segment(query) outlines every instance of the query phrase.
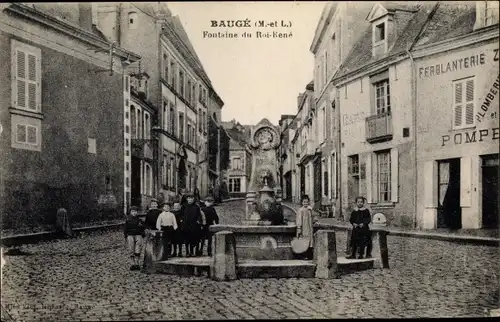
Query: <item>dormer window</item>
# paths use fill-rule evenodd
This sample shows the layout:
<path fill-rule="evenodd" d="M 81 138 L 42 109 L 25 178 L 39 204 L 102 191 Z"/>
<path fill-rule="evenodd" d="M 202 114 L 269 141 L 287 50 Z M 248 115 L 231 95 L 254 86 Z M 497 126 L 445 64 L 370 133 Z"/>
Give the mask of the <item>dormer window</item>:
<path fill-rule="evenodd" d="M 136 29 L 137 27 L 137 13 L 135 12 L 130 12 L 128 15 L 128 24 L 130 29 Z"/>
<path fill-rule="evenodd" d="M 384 22 L 377 25 L 376 24 L 375 31 L 375 42 L 379 42 L 385 40 L 385 22 Z"/>
<path fill-rule="evenodd" d="M 499 23 L 499 1 L 476 1 L 476 21 L 474 26 L 474 30 L 494 25 Z"/>

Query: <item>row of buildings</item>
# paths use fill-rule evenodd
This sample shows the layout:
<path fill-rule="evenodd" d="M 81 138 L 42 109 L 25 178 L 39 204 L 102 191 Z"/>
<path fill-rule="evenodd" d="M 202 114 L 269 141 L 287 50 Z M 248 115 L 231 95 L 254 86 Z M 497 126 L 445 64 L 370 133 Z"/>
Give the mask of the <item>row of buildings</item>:
<path fill-rule="evenodd" d="M 177 196 L 182 189 L 191 190 L 198 188 L 201 195 L 206 195 L 220 186 L 223 167 L 227 162 L 229 141 L 221 124 L 221 113 L 224 103 L 215 90 L 183 28 L 178 16 L 173 16 L 165 3 L 80 3 L 68 4 L 46 3 L 5 3 L 0 5 L 1 84 L 0 97 L 3 107 L 0 111 L 0 210 L 2 214 L 2 229 L 51 224 L 58 208 L 66 208 L 74 221 L 92 221 L 122 215 L 131 204 L 145 209 L 151 198 L 170 199 Z"/>
<path fill-rule="evenodd" d="M 371 211 L 384 213 L 392 225 L 427 229 L 440 228 L 497 228 L 499 223 L 499 111 L 498 104 L 499 78 L 499 10 L 497 1 L 451 2 L 432 2 L 328 3 L 321 14 L 310 49 L 315 58 L 314 78 L 297 98 L 297 114 L 281 116 L 280 125 L 284 139 L 280 149 L 282 188 L 285 199 L 298 202 L 303 194 L 309 195 L 317 208 L 342 217 L 348 216 L 357 196 L 365 196 Z"/>

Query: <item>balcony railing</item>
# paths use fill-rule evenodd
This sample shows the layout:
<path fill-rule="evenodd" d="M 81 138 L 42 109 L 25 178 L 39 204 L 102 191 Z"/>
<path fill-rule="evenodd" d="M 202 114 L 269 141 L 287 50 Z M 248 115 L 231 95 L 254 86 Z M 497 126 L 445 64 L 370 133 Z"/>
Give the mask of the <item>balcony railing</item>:
<path fill-rule="evenodd" d="M 383 113 L 367 117 L 366 120 L 366 142 L 373 143 L 387 141 L 392 139 L 393 135 L 392 116 L 390 112 L 385 112 L 387 113 Z"/>

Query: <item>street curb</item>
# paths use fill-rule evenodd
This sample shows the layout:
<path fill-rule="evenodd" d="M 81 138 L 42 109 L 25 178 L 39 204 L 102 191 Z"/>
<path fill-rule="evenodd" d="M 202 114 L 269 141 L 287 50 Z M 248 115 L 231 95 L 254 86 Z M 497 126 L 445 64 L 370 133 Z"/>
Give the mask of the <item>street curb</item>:
<path fill-rule="evenodd" d="M 403 231 L 399 230 L 387 229 L 389 235 L 396 236 L 416 238 L 428 239 L 444 241 L 452 242 L 462 244 L 471 244 L 489 246 L 500 246 L 500 239 L 498 238 L 472 236 L 450 235 L 434 233 L 411 231 Z M 350 227 L 346 225 L 332 224 L 320 223 L 316 223 L 314 227 L 326 229 L 333 229 L 348 230 Z"/>
<path fill-rule="evenodd" d="M 58 239 L 55 235 L 56 231 L 53 230 L 49 231 L 41 232 L 29 234 L 22 234 L 5 237 L 0 238 L 0 244 L 5 247 L 17 246 L 24 244 L 31 244 L 36 243 L 40 241 Z M 111 230 L 119 228 L 125 223 L 123 222 L 121 223 L 107 224 L 103 225 L 99 225 L 84 227 L 74 228 L 73 231 L 77 233 L 85 233 L 99 231 Z"/>

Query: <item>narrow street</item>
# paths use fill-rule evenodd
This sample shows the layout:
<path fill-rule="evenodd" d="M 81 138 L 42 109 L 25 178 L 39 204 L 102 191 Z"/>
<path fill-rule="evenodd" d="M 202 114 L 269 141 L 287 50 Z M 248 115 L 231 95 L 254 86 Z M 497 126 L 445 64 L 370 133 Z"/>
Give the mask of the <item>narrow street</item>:
<path fill-rule="evenodd" d="M 116 231 L 84 236 L 75 240 L 47 242 L 22 247 L 30 255 L 6 257 L 2 278 L 2 321 L 65 320 L 218 319 L 285 318 L 385 318 L 486 316 L 490 309 L 499 308 L 500 253 L 496 247 L 464 245 L 432 240 L 389 236 L 390 270 L 375 269 L 343 276 L 337 280 L 301 279 L 247 279 L 228 282 L 216 282 L 204 277 L 182 277 L 163 275 L 146 275 L 130 270 L 122 232 Z M 237 201 L 217 207 L 222 223 L 232 223 L 243 216 L 244 201 Z M 337 244 L 342 254 L 345 243 L 345 234 L 339 234 Z"/>

